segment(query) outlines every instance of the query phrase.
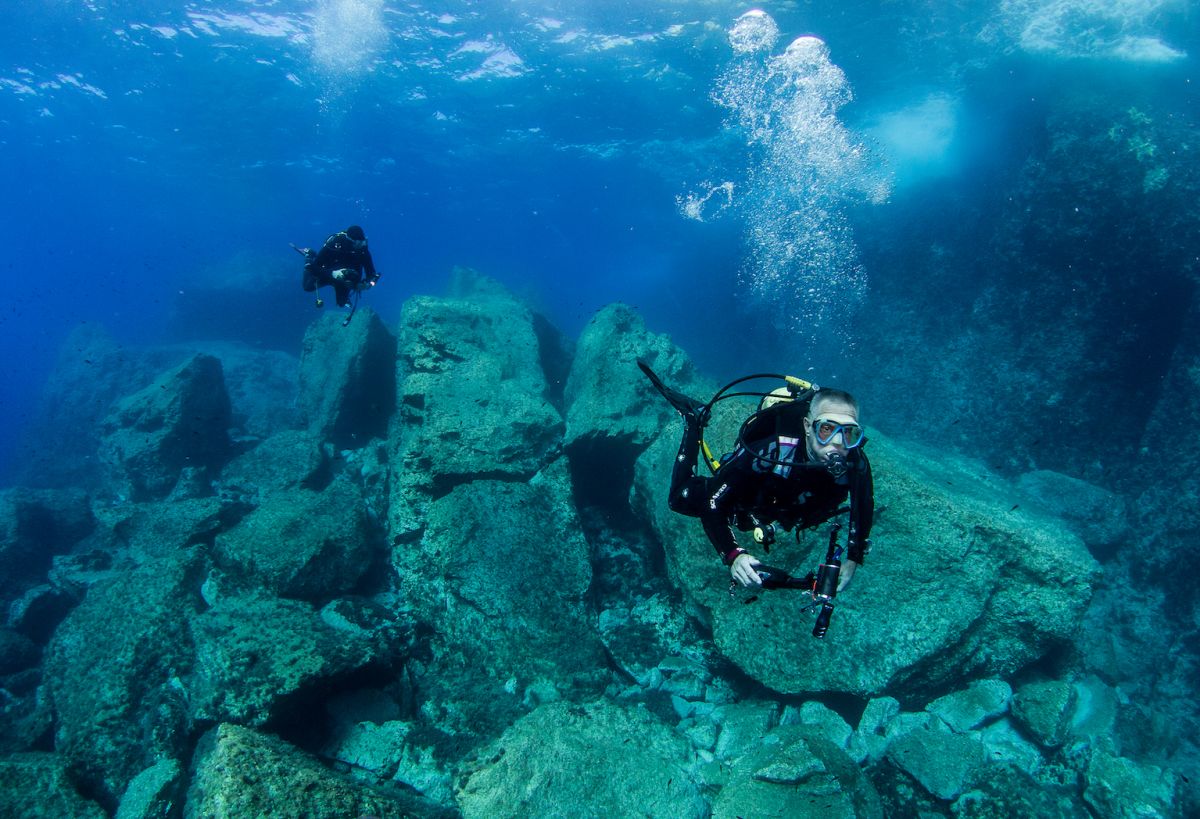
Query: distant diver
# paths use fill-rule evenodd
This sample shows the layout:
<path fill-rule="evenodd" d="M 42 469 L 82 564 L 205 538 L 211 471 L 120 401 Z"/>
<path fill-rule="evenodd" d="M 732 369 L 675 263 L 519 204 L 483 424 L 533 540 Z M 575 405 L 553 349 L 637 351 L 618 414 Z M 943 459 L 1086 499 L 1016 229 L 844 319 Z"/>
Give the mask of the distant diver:
<path fill-rule="evenodd" d="M 731 574 L 731 591 L 737 584 L 755 588 L 808 590 L 813 594 L 813 606 L 822 606 L 813 636 L 823 637 L 828 626 L 835 594 L 846 587 L 869 550 L 874 513 L 873 478 L 864 447 L 867 439 L 858 419 L 858 402 L 845 391 L 817 386 L 796 377 L 770 374 L 745 376 L 725 386 L 705 404 L 666 386 L 644 361 L 637 365 L 686 422 L 673 470 L 667 503 L 674 512 L 699 518 L 707 536 Z M 782 532 L 816 527 L 848 511 L 848 536 L 844 562 L 837 541 L 841 523 L 831 529 L 825 562 L 802 579 L 765 564 L 738 543 L 734 529 L 752 533 L 753 541 L 766 552 Z M 736 396 L 760 397 L 759 408 L 742 423 L 733 452 L 715 459 L 703 437 L 715 403 Z M 768 392 L 730 391 L 746 381 L 766 378 L 783 380 L 787 386 Z M 697 462 L 702 448 L 711 476 L 697 475 Z"/>
<path fill-rule="evenodd" d="M 352 310 L 343 323 L 348 325 L 357 307 L 361 292 L 373 287 L 381 276 L 375 269 L 365 233 L 360 226 L 353 225 L 328 237 L 319 251 L 292 245 L 293 249 L 305 257 L 302 286 L 305 292 L 315 292 L 321 286 L 332 286 L 335 292 L 336 302 L 339 307 L 351 306 L 351 293 L 354 297 Z M 323 307 L 325 301 L 318 296 L 316 303 L 317 308 Z"/>

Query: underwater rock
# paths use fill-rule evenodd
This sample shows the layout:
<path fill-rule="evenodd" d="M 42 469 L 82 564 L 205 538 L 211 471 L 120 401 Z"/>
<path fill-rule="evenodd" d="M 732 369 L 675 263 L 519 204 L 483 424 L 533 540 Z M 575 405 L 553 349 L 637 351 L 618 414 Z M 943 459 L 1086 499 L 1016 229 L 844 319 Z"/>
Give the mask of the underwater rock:
<path fill-rule="evenodd" d="M 1085 773 L 1084 799 L 1101 819 L 1115 819 L 1127 817 L 1160 817 L 1170 819 L 1184 815 L 1176 799 L 1179 784 L 1176 774 L 1152 765 L 1142 764 L 1100 751 L 1094 751 Z"/>
<path fill-rule="evenodd" d="M 887 728 L 892 721 L 900 712 L 900 703 L 892 697 L 872 698 L 867 704 L 860 718 L 859 723 L 849 741 L 848 752 L 856 762 L 878 762 L 886 753 L 888 741 Z"/>
<path fill-rule="evenodd" d="M 989 766 L 977 779 L 970 790 L 958 797 L 951 807 L 952 815 L 958 819 L 1011 819 L 1015 817 L 1030 817 L 1064 819 L 1091 819 L 1092 815 L 1076 796 L 1069 792 L 1046 789 L 1024 771 L 1001 764 Z"/>
<path fill-rule="evenodd" d="M 216 537 L 213 555 L 216 564 L 239 580 L 281 596 L 320 602 L 351 592 L 385 552 L 381 536 L 373 530 L 365 514 L 361 492 L 350 480 L 337 479 L 319 493 L 303 489 L 276 492 L 263 499 L 260 506 L 231 528 Z"/>
<path fill-rule="evenodd" d="M 40 652 L 37 645 L 25 636 L 9 628 L 0 626 L 0 677 L 23 671 L 37 665 L 40 659 Z"/>
<path fill-rule="evenodd" d="M 1014 694 L 1012 708 L 1014 717 L 1043 747 L 1052 748 L 1062 745 L 1067 738 L 1077 697 L 1075 687 L 1064 681 L 1052 680 L 1021 685 Z"/>
<path fill-rule="evenodd" d="M 45 697 L 41 696 L 40 687 L 42 680 L 41 668 L 35 664 L 11 673 L 0 674 L 0 755 L 37 750 L 48 747 L 53 735 L 53 716 Z M 39 663 L 40 657 L 35 649 L 33 656 L 14 664 L 22 665 L 26 662 Z M 6 640 L 0 642 L 0 653 L 13 648 L 11 643 Z"/>
<path fill-rule="evenodd" d="M 790 705 L 785 707 L 779 721 L 781 725 L 802 725 L 809 726 L 814 734 L 834 744 L 843 750 L 848 748 L 854 731 L 840 714 L 818 701 L 811 700 L 801 704 L 799 708 Z"/>
<path fill-rule="evenodd" d="M 109 815 L 100 805 L 84 798 L 74 789 L 65 759 L 58 754 L 36 752 L 0 757 L 0 816 L 24 819 L 104 819 Z"/>
<path fill-rule="evenodd" d="M 243 343 L 223 342 L 207 342 L 196 348 L 220 359 L 232 409 L 231 433 L 236 439 L 235 444 L 241 445 L 267 437 L 281 430 L 297 428 L 303 425 L 302 413 L 297 400 L 300 371 L 300 362 L 296 356 L 279 350 L 263 349 Z"/>
<path fill-rule="evenodd" d="M 714 709 L 710 719 L 720 728 L 714 754 L 723 761 L 732 761 L 757 747 L 763 736 L 779 723 L 779 705 L 773 702 L 749 700 L 727 704 Z"/>
<path fill-rule="evenodd" d="M 478 761 L 466 768 L 458 788 L 458 803 L 466 819 L 539 816 L 624 816 L 705 817 L 709 814 L 699 786 L 691 774 L 691 745 L 641 708 L 628 708 L 601 701 L 575 705 L 563 702 L 544 705 L 517 721 L 498 739 L 478 752 Z"/>
<path fill-rule="evenodd" d="M 1029 505 L 1061 518 L 1077 533 L 1095 557 L 1102 560 L 1112 557 L 1121 546 L 1131 541 L 1133 534 L 1130 528 L 1123 498 L 1115 493 L 1077 478 L 1048 470 L 1039 470 L 1021 475 L 1017 480 L 1017 487 L 1024 495 Z"/>
<path fill-rule="evenodd" d="M 716 558 L 697 520 L 669 512 L 665 497 L 678 442 L 664 433 L 638 460 L 635 479 L 635 503 L 656 530 L 667 554 L 668 570 L 699 616 L 711 622 L 718 649 L 748 674 L 776 691 L 793 694 L 830 692 L 923 697 L 941 692 L 968 676 L 1004 676 L 1066 643 L 1077 631 L 1099 569 L 1078 538 L 1052 519 L 1027 517 L 1009 505 L 1010 487 L 977 463 L 893 440 L 873 431 L 869 452 L 874 470 L 878 518 L 873 532 L 874 550 L 839 601 L 826 639 L 810 637 L 813 615 L 802 611 L 812 597 L 787 591 L 758 593 L 750 606 L 728 594 L 729 574 Z M 827 537 L 817 532 L 778 543 L 769 561 L 801 576 L 824 557 Z M 728 442 L 736 436 L 733 420 L 717 415 L 711 437 Z"/>
<path fill-rule="evenodd" d="M 175 486 L 183 469 L 189 466 L 211 470 L 213 477 L 229 453 L 228 429 L 231 421 L 231 410 L 220 361 L 212 356 L 197 353 L 182 364 L 160 376 L 152 385 L 121 400 L 103 423 L 102 459 L 115 469 L 115 477 L 127 484 L 130 497 L 135 500 L 148 500 L 166 497 Z"/>
<path fill-rule="evenodd" d="M 316 695 L 330 680 L 378 663 L 385 667 L 401 660 L 377 644 L 370 634 L 358 628 L 336 628 L 307 603 L 262 596 L 225 596 L 191 621 L 196 656 L 193 672 L 187 683 L 194 719 L 216 722 L 230 721 L 259 728 L 269 721 L 310 720 L 303 697 Z"/>
<path fill-rule="evenodd" d="M 882 819 L 884 813 L 877 793 L 852 759 L 841 749 L 808 726 L 789 725 L 777 727 L 763 736 L 751 751 L 734 762 L 729 777 L 713 804 L 712 816 L 785 816 L 800 819 Z"/>
<path fill-rule="evenodd" d="M 1040 749 L 1026 738 L 1011 718 L 1005 717 L 988 725 L 976 733 L 984 744 L 986 758 L 990 766 L 1010 766 L 1030 775 L 1035 775 L 1039 773 L 1046 761 Z"/>
<path fill-rule="evenodd" d="M 45 582 L 54 556 L 67 553 L 94 530 L 96 523 L 86 494 L 77 490 L 34 490 L 15 488 L 0 492 L 0 577 L 0 610 L 7 611 L 8 605 L 33 587 Z"/>
<path fill-rule="evenodd" d="M 965 689 L 940 697 L 926 706 L 926 710 L 942 719 L 955 732 L 962 733 L 978 727 L 985 722 L 1007 713 L 1012 696 L 1011 686 L 1003 680 L 993 679 L 976 681 Z"/>
<path fill-rule="evenodd" d="M 331 739 L 322 750 L 322 756 L 342 762 L 351 767 L 350 773 L 364 778 L 368 775 L 375 781 L 387 781 L 409 787 L 436 803 L 450 807 L 454 805 L 453 775 L 437 760 L 432 748 L 420 742 L 420 733 L 412 723 L 400 720 L 387 720 L 380 723 L 365 721 L 341 723 L 334 728 Z"/>
<path fill-rule="evenodd" d="M 352 817 L 378 816 L 399 819 L 410 816 L 439 817 L 445 813 L 417 796 L 396 791 L 385 792 L 333 772 L 299 750 L 278 738 L 237 725 L 221 724 L 207 733 L 199 743 L 192 767 L 192 778 L 183 815 L 187 819 L 200 819 L 217 816 L 240 817 L 271 817 L 275 819 L 306 819 L 310 817 Z"/>
<path fill-rule="evenodd" d="M 82 324 L 70 334 L 60 349 L 58 359 L 43 391 L 36 414 L 30 423 L 26 438 L 36 444 L 20 453 L 23 466 L 20 483 L 28 486 L 97 489 L 104 481 L 102 465 L 96 456 L 100 445 L 101 423 L 111 407 L 122 397 L 151 383 L 164 369 L 177 365 L 188 353 L 175 349 L 157 348 L 146 350 L 127 348 L 115 342 L 105 329 L 96 324 Z"/>
<path fill-rule="evenodd" d="M 203 561 L 194 549 L 183 549 L 92 587 L 81 604 L 66 619 L 52 638 L 45 659 L 45 683 L 57 720 L 55 743 L 89 787 L 114 804 L 133 777 L 163 757 L 184 758 L 191 724 L 183 681 L 191 668 L 193 653 L 187 618 L 204 607 L 199 592 Z"/>
<path fill-rule="evenodd" d="M 340 448 L 356 448 L 365 445 L 370 439 L 385 437 L 395 405 L 395 370 L 396 340 L 372 309 L 363 308 L 348 325 L 343 326 L 340 316 L 327 314 L 311 324 L 304 337 L 300 368 L 300 403 L 310 429 Z"/>
<path fill-rule="evenodd" d="M 236 525 L 251 509 L 249 505 L 227 495 L 215 496 L 146 503 L 126 503 L 100 510 L 98 514 L 112 543 L 110 548 L 124 547 L 129 557 L 139 562 L 166 555 L 191 546 L 211 544 L 218 535 Z"/>
<path fill-rule="evenodd" d="M 608 682 L 603 650 L 591 621 L 586 597 L 592 576 L 587 542 L 583 539 L 573 505 L 565 465 L 560 459 L 528 482 L 478 480 L 458 486 L 429 506 L 422 540 L 398 549 L 394 559 L 400 587 L 422 631 L 429 633 L 429 666 L 415 675 L 438 725 L 449 733 L 490 738 L 545 694 L 535 694 L 540 685 L 565 695 L 579 686 L 590 689 Z"/>
<path fill-rule="evenodd" d="M 182 766 L 176 759 L 162 759 L 134 777 L 121 799 L 114 819 L 165 819 L 180 815 L 186 783 Z"/>
<path fill-rule="evenodd" d="M 559 454 L 564 421 L 547 396 L 552 393 L 541 365 L 538 331 L 531 310 L 493 281 L 461 269 L 456 274 L 451 297 L 416 296 L 405 303 L 398 334 L 397 415 L 392 434 L 394 450 L 391 460 L 395 479 L 390 510 L 392 537 L 409 540 L 420 528 L 425 504 L 465 482 L 478 479 L 527 480 Z"/>
<path fill-rule="evenodd" d="M 607 462 L 628 461 L 619 465 L 628 476 L 625 482 L 627 488 L 633 458 L 679 416 L 656 391 L 637 367 L 638 359 L 645 359 L 665 382 L 703 402 L 713 393 L 713 387 L 699 377 L 691 361 L 666 335 L 648 332 L 640 315 L 624 304 L 612 304 L 597 312 L 581 333 L 564 395 L 567 407 L 565 445 L 573 460 L 581 457 L 598 458 Z M 621 483 L 609 470 L 606 481 Z"/>
<path fill-rule="evenodd" d="M 332 480 L 330 460 L 321 445 L 321 437 L 307 430 L 282 430 L 267 437 L 251 449 L 230 461 L 221 472 L 221 484 L 225 490 L 258 498 L 276 491 L 301 489 L 320 490 Z"/>
<path fill-rule="evenodd" d="M 983 743 L 976 736 L 954 733 L 948 728 L 931 727 L 940 724 L 935 722 L 901 734 L 890 740 L 887 751 L 887 759 L 914 779 L 931 795 L 941 800 L 954 800 L 971 786 L 985 766 L 986 761 Z"/>

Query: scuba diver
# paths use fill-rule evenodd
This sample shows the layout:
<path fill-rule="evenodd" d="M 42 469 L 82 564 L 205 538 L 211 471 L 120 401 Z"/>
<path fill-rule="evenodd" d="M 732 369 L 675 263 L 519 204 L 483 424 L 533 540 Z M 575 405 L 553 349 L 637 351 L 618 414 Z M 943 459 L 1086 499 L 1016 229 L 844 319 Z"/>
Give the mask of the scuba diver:
<path fill-rule="evenodd" d="M 858 402 L 846 391 L 820 387 L 792 376 L 754 375 L 740 378 L 723 388 L 706 404 L 665 386 L 644 361 L 637 365 L 686 421 L 672 476 L 667 505 L 675 512 L 699 518 L 718 555 L 730 569 L 732 586 L 808 589 L 823 609 L 813 636 L 823 637 L 836 593 L 846 587 L 869 550 L 874 511 L 873 483 L 870 465 L 863 448 L 866 438 L 858 419 Z M 849 511 L 844 561 L 836 540 L 841 524 L 833 526 L 825 561 L 814 573 L 800 579 L 765 564 L 738 542 L 735 531 L 751 532 L 754 543 L 766 552 L 783 531 L 813 528 Z M 704 440 L 704 430 L 715 402 L 737 396 L 761 397 L 759 408 L 742 423 L 733 453 L 715 459 Z M 729 392 L 737 384 L 760 378 L 782 378 L 788 386 L 769 392 Z M 711 476 L 697 475 L 697 461 L 702 448 Z"/>
<path fill-rule="evenodd" d="M 354 225 L 328 237 L 319 252 L 308 248 L 292 247 L 306 259 L 303 276 L 302 286 L 304 291 L 313 292 L 323 286 L 333 286 L 338 307 L 344 307 L 350 305 L 350 294 L 355 293 L 354 305 L 345 322 L 347 325 L 358 305 L 358 296 L 361 292 L 374 286 L 380 276 L 375 269 L 364 231 L 360 226 Z M 318 297 L 315 304 L 318 308 L 323 307 L 325 301 Z"/>

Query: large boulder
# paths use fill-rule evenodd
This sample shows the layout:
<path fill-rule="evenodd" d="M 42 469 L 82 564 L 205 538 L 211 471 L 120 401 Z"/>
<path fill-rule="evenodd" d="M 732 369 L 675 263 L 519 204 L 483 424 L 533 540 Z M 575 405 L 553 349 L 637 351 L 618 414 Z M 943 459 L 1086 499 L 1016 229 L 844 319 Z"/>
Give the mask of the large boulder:
<path fill-rule="evenodd" d="M 740 757 L 730 765 L 729 777 L 713 806 L 713 816 L 785 816 L 800 819 L 882 819 L 884 813 L 878 795 L 866 777 L 845 751 L 810 727 L 799 725 L 777 726 L 761 737 L 753 749 Z"/>
<path fill-rule="evenodd" d="M 1013 506 L 1014 488 L 973 462 L 873 434 L 869 449 L 875 476 L 877 515 L 872 555 L 841 597 L 827 639 L 817 641 L 808 635 L 813 617 L 802 610 L 811 600 L 807 595 L 785 592 L 763 592 L 752 606 L 728 595 L 729 574 L 716 559 L 697 521 L 668 511 L 664 496 L 677 446 L 673 433 L 662 436 L 638 461 L 635 483 L 638 504 L 664 544 L 671 573 L 700 616 L 711 622 L 718 649 L 749 675 L 777 691 L 788 693 L 845 692 L 867 697 L 886 693 L 903 697 L 936 694 L 965 678 L 1005 676 L 1069 641 L 1078 628 L 1099 569 L 1078 538 L 1053 518 L 1029 516 Z M 824 557 L 825 536 L 814 535 L 777 548 L 769 560 L 802 575 Z M 730 440 L 735 429 L 717 416 L 713 436 Z"/>
<path fill-rule="evenodd" d="M 273 719 L 288 717 L 307 708 L 306 698 L 316 698 L 330 682 L 377 663 L 387 667 L 400 660 L 372 633 L 337 615 L 337 608 L 319 612 L 307 603 L 259 595 L 222 595 L 214 606 L 193 618 L 190 624 L 196 660 L 188 686 L 194 718 L 212 722 L 230 721 L 258 727 Z"/>
<path fill-rule="evenodd" d="M 505 480 L 526 480 L 558 455 L 564 422 L 550 399 L 553 393 L 542 368 L 540 339 L 534 316 L 528 307 L 494 282 L 469 271 L 458 270 L 447 298 L 417 296 L 405 303 L 398 339 L 397 404 L 399 409 L 393 431 L 395 483 L 390 511 L 392 534 L 399 539 L 411 539 L 420 528 L 424 507 L 431 498 L 442 496 L 461 483 L 483 477 Z"/>
<path fill-rule="evenodd" d="M 302 426 L 302 412 L 297 402 L 300 371 L 300 364 L 296 356 L 279 350 L 261 349 L 242 343 L 222 343 L 208 342 L 203 347 L 204 351 L 216 356 L 221 360 L 232 409 L 231 427 L 235 436 L 242 442 L 265 438 L 280 430 Z"/>
<path fill-rule="evenodd" d="M 322 437 L 306 430 L 281 430 L 267 437 L 251 449 L 232 460 L 222 471 L 222 483 L 229 490 L 254 499 L 275 491 L 304 489 L 319 490 L 330 482 L 333 475 L 331 460 L 322 446 Z"/>
<path fill-rule="evenodd" d="M 1084 798 L 1097 816 L 1107 819 L 1130 817 L 1161 817 L 1165 819 L 1174 819 L 1186 815 L 1177 794 L 1180 788 L 1179 776 L 1174 772 L 1097 750 L 1092 753 L 1085 772 Z"/>
<path fill-rule="evenodd" d="M 200 591 L 203 562 L 195 549 L 184 549 L 94 586 L 59 628 L 49 646 L 45 664 L 45 684 L 57 719 L 56 744 L 90 788 L 108 800 L 116 800 L 134 776 L 163 757 L 185 758 L 191 724 L 184 681 L 191 669 L 193 653 L 187 618 L 203 607 Z"/>
<path fill-rule="evenodd" d="M 22 466 L 19 483 L 31 487 L 81 487 L 91 491 L 102 485 L 106 476 L 97 455 L 100 446 L 101 424 L 111 407 L 121 398 L 148 385 L 167 368 L 177 365 L 188 353 L 177 349 L 157 348 L 138 350 L 121 345 L 100 325 L 85 323 L 76 328 L 63 343 L 56 363 L 43 391 L 37 411 L 25 435 L 32 445 L 19 451 L 18 461 Z"/>
<path fill-rule="evenodd" d="M 477 480 L 457 487 L 430 505 L 422 539 L 397 551 L 396 567 L 402 593 L 429 637 L 430 662 L 426 669 L 411 668 L 428 701 L 427 712 L 448 733 L 489 738 L 513 720 L 524 708 L 606 682 L 603 650 L 592 624 L 586 597 L 592 577 L 587 548 L 572 502 L 565 464 L 560 460 L 527 482 Z"/>
<path fill-rule="evenodd" d="M 44 753 L 22 753 L 0 758 L 0 816 L 27 819 L 104 819 L 109 814 L 98 804 L 81 796 L 73 785 L 66 760 L 58 754 Z"/>
<path fill-rule="evenodd" d="M 364 574 L 374 567 L 385 551 L 381 537 L 368 521 L 359 487 L 344 478 L 334 481 L 321 492 L 300 489 L 276 492 L 263 499 L 261 505 L 232 528 L 215 539 L 214 559 L 226 571 L 236 575 L 240 580 L 269 590 L 281 596 L 322 602 L 354 590 Z"/>
<path fill-rule="evenodd" d="M 311 325 L 304 338 L 300 374 L 300 402 L 310 429 L 340 448 L 359 448 L 372 438 L 385 436 L 395 404 L 395 367 L 396 341 L 374 311 L 365 308 L 347 325 L 337 315 L 325 315 Z"/>
<path fill-rule="evenodd" d="M 0 573 L 0 604 L 6 612 L 9 604 L 32 587 L 44 582 L 54 556 L 69 552 L 77 543 L 92 532 L 96 524 L 86 494 L 77 490 L 30 490 L 17 488 L 0 492 L 0 563 L 4 568 Z"/>
<path fill-rule="evenodd" d="M 633 478 L 633 465 L 638 456 L 665 428 L 674 426 L 678 415 L 637 368 L 638 359 L 644 359 L 666 383 L 705 402 L 715 388 L 700 378 L 691 361 L 666 335 L 649 332 L 639 314 L 623 304 L 613 304 L 597 312 L 584 329 L 577 344 L 575 358 L 565 387 L 566 415 L 565 448 L 571 460 L 578 492 L 587 502 L 618 510 L 628 510 L 628 497 Z"/>
<path fill-rule="evenodd" d="M 569 450 L 584 447 L 631 447 L 639 451 L 656 438 L 664 426 L 678 416 L 637 368 L 638 359 L 644 359 L 667 384 L 703 401 L 709 398 L 713 388 L 700 377 L 690 359 L 666 335 L 649 332 L 640 315 L 624 304 L 613 304 L 598 311 L 584 328 L 577 343 L 575 357 L 565 390 L 567 408 L 565 444 Z"/>
<path fill-rule="evenodd" d="M 310 817 L 356 817 L 377 816 L 399 819 L 406 817 L 442 817 L 445 812 L 417 796 L 408 795 L 399 790 L 381 791 L 333 772 L 316 760 L 276 737 L 233 724 L 222 724 L 208 732 L 199 743 L 192 765 L 192 778 L 183 815 L 186 819 L 204 819 L 208 817 L 272 817 L 276 819 L 306 819 Z"/>
<path fill-rule="evenodd" d="M 231 420 L 231 408 L 220 361 L 211 355 L 197 354 L 163 374 L 151 385 L 121 400 L 104 422 L 101 455 L 126 485 L 134 501 L 165 498 L 175 487 L 185 469 L 196 469 L 213 478 L 230 453 L 228 431 Z"/>
<path fill-rule="evenodd" d="M 463 776 L 457 797 L 466 819 L 538 816 L 600 817 L 607 816 L 708 817 L 708 807 L 693 775 L 691 745 L 644 709 L 625 707 L 602 701 L 580 705 L 557 703 L 544 705 L 518 721 L 502 736 L 479 753 L 478 760 Z"/>

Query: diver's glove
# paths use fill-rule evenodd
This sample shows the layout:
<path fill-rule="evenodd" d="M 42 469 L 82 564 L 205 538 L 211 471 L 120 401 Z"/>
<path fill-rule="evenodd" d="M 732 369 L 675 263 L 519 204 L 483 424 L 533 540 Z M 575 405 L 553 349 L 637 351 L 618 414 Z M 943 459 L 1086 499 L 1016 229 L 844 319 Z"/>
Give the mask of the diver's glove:
<path fill-rule="evenodd" d="M 731 577 L 735 581 L 743 586 L 762 586 L 762 579 L 755 568 L 763 564 L 749 553 L 743 552 L 736 557 L 730 565 Z"/>

